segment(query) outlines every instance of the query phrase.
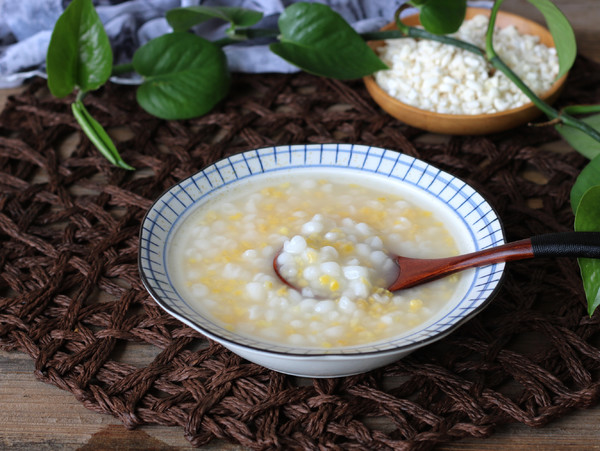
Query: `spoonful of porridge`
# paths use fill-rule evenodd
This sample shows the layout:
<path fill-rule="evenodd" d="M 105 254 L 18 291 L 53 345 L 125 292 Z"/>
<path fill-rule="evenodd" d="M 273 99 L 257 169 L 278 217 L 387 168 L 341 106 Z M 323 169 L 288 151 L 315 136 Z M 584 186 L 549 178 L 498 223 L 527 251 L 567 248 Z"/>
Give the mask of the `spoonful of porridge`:
<path fill-rule="evenodd" d="M 317 214 L 301 233 L 288 239 L 273 260 L 273 267 L 276 274 L 285 284 L 301 292 L 304 296 L 328 298 L 344 296 L 353 299 L 385 297 L 391 292 L 411 287 L 471 268 L 496 263 L 540 257 L 575 257 L 600 258 L 600 232 L 570 232 L 541 235 L 466 254 L 448 257 L 423 259 L 389 255 L 385 250 L 383 241 L 369 225 L 346 218 L 339 223 Z"/>

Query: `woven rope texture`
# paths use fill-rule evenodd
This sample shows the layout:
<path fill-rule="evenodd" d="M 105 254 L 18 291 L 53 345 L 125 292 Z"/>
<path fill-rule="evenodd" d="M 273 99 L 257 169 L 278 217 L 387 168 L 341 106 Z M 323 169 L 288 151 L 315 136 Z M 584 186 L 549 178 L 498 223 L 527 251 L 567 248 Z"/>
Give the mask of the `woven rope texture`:
<path fill-rule="evenodd" d="M 500 214 L 509 240 L 572 229 L 573 218 L 569 204 L 569 191 L 585 160 L 576 153 L 558 154 L 546 148 L 560 137 L 552 127 L 523 127 L 498 135 L 442 138 L 405 126 L 382 112 L 369 98 L 361 82 L 337 82 L 303 74 L 287 75 L 236 75 L 230 96 L 209 115 L 188 121 L 163 121 L 145 114 L 136 104 L 134 88 L 109 85 L 85 99 L 92 114 L 118 138 L 118 146 L 125 160 L 139 170 L 130 172 L 111 167 L 80 132 L 70 112 L 70 99 L 52 99 L 43 80 L 33 81 L 23 93 L 10 98 L 0 117 L 0 348 L 25 352 L 35 360 L 37 378 L 71 392 L 88 409 L 116 416 L 129 428 L 152 423 L 179 427 L 193 445 L 203 445 L 220 438 L 253 449 L 428 449 L 437 444 L 466 437 L 488 437 L 497 425 L 514 422 L 538 427 L 575 409 L 596 405 L 600 392 L 599 316 L 588 317 L 577 264 L 573 259 L 537 260 L 510 263 L 501 291 L 489 308 L 449 337 L 383 369 L 352 377 L 327 380 L 307 380 L 282 375 L 244 361 L 163 312 L 143 289 L 136 266 L 139 226 L 148 207 L 165 189 L 222 157 L 261 146 L 335 142 L 366 144 L 396 150 L 424 160 L 463 179 L 481 191 Z M 559 103 L 600 103 L 600 67 L 580 58 Z"/>

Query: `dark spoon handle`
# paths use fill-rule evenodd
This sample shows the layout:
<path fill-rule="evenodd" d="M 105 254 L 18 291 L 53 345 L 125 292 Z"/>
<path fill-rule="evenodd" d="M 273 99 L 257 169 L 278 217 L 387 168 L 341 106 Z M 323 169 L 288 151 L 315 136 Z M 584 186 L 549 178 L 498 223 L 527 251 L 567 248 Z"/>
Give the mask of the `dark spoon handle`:
<path fill-rule="evenodd" d="M 496 263 L 540 257 L 573 257 L 600 258 L 600 232 L 566 232 L 541 235 L 470 253 L 451 257 L 435 259 L 418 259 L 402 257 L 397 257 L 396 262 L 399 267 L 399 273 L 397 279 L 389 287 L 390 291 L 411 287 L 427 281 L 431 281 L 456 272 L 475 267 Z"/>
<path fill-rule="evenodd" d="M 535 236 L 531 238 L 532 251 L 535 257 L 553 256 L 556 257 L 571 257 L 600 258 L 600 232 L 564 232 Z"/>

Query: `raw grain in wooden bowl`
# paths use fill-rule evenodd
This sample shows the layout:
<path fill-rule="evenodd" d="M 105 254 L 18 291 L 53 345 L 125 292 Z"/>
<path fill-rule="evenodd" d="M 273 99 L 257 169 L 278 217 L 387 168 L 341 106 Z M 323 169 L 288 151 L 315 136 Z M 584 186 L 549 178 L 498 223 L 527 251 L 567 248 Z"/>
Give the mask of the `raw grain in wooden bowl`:
<path fill-rule="evenodd" d="M 516 108 L 494 113 L 470 115 L 466 114 L 443 114 L 418 108 L 399 101 L 384 91 L 375 80 L 373 76 L 368 76 L 363 78 L 367 89 L 374 100 L 381 108 L 394 117 L 409 125 L 436 133 L 459 135 L 467 135 L 486 134 L 504 131 L 528 123 L 540 115 L 541 111 L 531 102 Z M 550 47 L 554 47 L 554 41 L 550 32 L 540 24 L 517 15 L 500 11 L 496 19 L 496 26 L 501 28 L 514 25 L 519 33 L 539 36 L 540 43 Z M 555 102 L 569 74 L 565 74 L 551 86 L 549 90 L 539 97 L 546 102 L 550 103 Z M 490 16 L 490 10 L 481 8 L 467 8 L 466 21 L 480 14 Z M 418 14 L 409 16 L 403 19 L 404 23 L 411 26 L 420 25 Z M 369 44 L 374 50 L 385 44 L 384 41 L 374 41 Z M 391 30 L 396 28 L 396 24 L 390 23 L 382 30 Z"/>

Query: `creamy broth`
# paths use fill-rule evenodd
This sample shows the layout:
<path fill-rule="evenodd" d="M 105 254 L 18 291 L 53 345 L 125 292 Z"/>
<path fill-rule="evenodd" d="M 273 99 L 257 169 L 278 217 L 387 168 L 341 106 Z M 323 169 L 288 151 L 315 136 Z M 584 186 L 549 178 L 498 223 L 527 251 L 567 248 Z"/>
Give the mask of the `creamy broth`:
<path fill-rule="evenodd" d="M 459 287 L 460 276 L 455 275 L 417 287 L 392 293 L 385 289 L 395 276 L 395 266 L 388 256 L 393 254 L 424 258 L 455 255 L 458 251 L 456 242 L 442 218 L 434 214 L 422 200 L 411 202 L 411 193 L 399 187 L 395 190 L 374 185 L 357 185 L 350 176 L 303 175 L 296 177 L 275 176 L 228 190 L 189 215 L 175 232 L 168 255 L 177 291 L 192 307 L 207 313 L 217 323 L 228 330 L 260 340 L 295 347 L 328 349 L 367 344 L 403 334 L 428 320 L 442 309 Z M 279 280 L 273 270 L 273 258 L 281 250 L 281 269 L 287 280 L 298 284 L 298 290 L 289 287 Z"/>

